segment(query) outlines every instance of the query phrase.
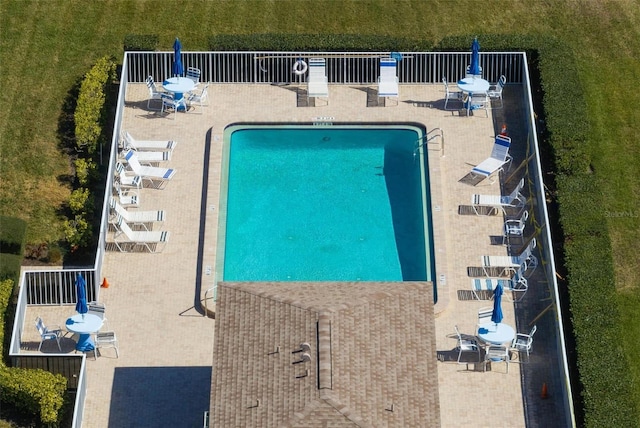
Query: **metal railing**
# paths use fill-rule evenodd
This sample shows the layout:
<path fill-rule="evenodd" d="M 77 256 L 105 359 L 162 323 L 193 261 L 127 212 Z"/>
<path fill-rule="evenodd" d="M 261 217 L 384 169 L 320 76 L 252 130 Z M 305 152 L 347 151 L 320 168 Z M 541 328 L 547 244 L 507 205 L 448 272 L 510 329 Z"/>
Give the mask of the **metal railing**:
<path fill-rule="evenodd" d="M 306 82 L 306 76 L 293 74 L 294 63 L 299 59 L 307 61 L 312 57 L 322 57 L 326 59 L 327 76 L 329 84 L 372 84 L 377 81 L 380 67 L 380 59 L 389 56 L 388 52 L 237 52 L 182 52 L 183 68 L 194 67 L 201 69 L 201 80 L 216 83 L 249 83 L 254 84 L 299 83 Z M 471 52 L 407 52 L 398 63 L 398 76 L 400 84 L 430 84 L 439 83 L 444 76 L 450 81 L 455 81 L 463 77 L 471 58 Z M 126 63 L 123 79 L 129 82 L 142 83 L 150 74 L 157 82 L 172 76 L 173 52 L 125 52 Z M 523 80 L 524 57 L 522 53 L 510 52 L 484 52 L 479 56 L 484 78 L 492 82 L 496 82 L 501 75 L 505 75 L 508 83 L 521 84 Z"/>

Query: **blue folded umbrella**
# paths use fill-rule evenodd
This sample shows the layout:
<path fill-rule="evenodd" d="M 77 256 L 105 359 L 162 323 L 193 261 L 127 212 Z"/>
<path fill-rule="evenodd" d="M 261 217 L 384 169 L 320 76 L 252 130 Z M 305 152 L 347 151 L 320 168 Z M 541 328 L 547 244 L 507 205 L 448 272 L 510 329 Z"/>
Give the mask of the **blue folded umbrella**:
<path fill-rule="evenodd" d="M 494 301 L 492 314 L 491 321 L 495 323 L 501 323 L 503 317 L 503 313 L 501 307 L 501 297 L 503 293 L 503 286 L 499 283 L 494 292 Z"/>

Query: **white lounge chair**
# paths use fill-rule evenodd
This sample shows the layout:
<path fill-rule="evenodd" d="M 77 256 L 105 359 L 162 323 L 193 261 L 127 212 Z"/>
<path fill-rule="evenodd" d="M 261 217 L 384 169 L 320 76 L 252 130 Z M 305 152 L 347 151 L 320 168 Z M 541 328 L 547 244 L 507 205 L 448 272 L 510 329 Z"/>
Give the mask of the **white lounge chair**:
<path fill-rule="evenodd" d="M 487 207 L 491 209 L 485 215 L 494 214 L 499 210 L 506 214 L 506 208 L 512 208 L 522 210 L 526 204 L 526 199 L 521 192 L 524 187 L 524 178 L 522 178 L 517 186 L 510 194 L 505 196 L 497 195 L 489 195 L 473 194 L 471 198 L 471 204 L 475 213 L 478 215 L 482 215 L 480 208 L 483 207 Z"/>
<path fill-rule="evenodd" d="M 175 169 L 147 166 L 141 165 L 138 159 L 136 151 L 128 150 L 123 153 L 123 156 L 131 170 L 136 175 L 141 176 L 143 180 L 147 180 L 156 188 L 161 189 L 167 181 L 171 180 L 176 173 Z"/>
<path fill-rule="evenodd" d="M 471 278 L 471 289 L 476 299 L 481 300 L 477 293 L 478 291 L 494 291 L 500 283 L 505 291 L 511 291 L 513 298 L 510 300 L 517 302 L 523 298 L 528 288 L 528 284 L 527 279 L 522 276 L 518 271 L 514 277 L 509 279 L 502 278 Z M 509 293 L 504 295 L 509 296 Z"/>
<path fill-rule="evenodd" d="M 138 140 L 133 137 L 128 131 L 123 131 L 123 149 L 132 149 L 138 152 L 147 151 L 165 151 L 172 152 L 176 146 L 177 142 L 170 140 Z"/>
<path fill-rule="evenodd" d="M 171 159 L 172 151 L 136 151 L 138 160 L 141 164 L 150 166 L 162 162 L 167 162 Z M 122 158 L 124 151 L 119 154 Z M 128 150 L 133 150 L 132 148 Z"/>
<path fill-rule="evenodd" d="M 124 219 L 121 216 L 115 223 L 118 229 L 115 233 L 113 242 L 120 252 L 125 252 L 132 251 L 141 246 L 150 252 L 161 252 L 168 241 L 170 235 L 168 231 L 133 231 Z"/>
<path fill-rule="evenodd" d="M 325 58 L 309 58 L 309 69 L 307 93 L 308 98 L 326 98 L 327 105 L 329 96 L 328 85 L 328 79 L 326 73 L 326 62 Z"/>
<path fill-rule="evenodd" d="M 495 173 L 501 171 L 505 165 L 510 163 L 512 159 L 509 154 L 509 150 L 511 142 L 511 138 L 501 135 L 496 135 L 491 154 L 492 155 L 471 169 L 471 174 L 485 178 L 490 177 Z"/>
<path fill-rule="evenodd" d="M 395 99 L 397 106 L 399 95 L 399 87 L 397 73 L 397 61 L 393 58 L 382 58 L 380 61 L 380 73 L 378 79 L 378 98 Z"/>
<path fill-rule="evenodd" d="M 161 222 L 165 220 L 165 210 L 133 211 L 128 211 L 120 204 L 116 198 L 112 197 L 110 201 L 110 207 L 112 211 L 111 223 L 116 222 L 121 216 L 128 224 L 139 224 L 143 225 L 148 223 Z"/>
<path fill-rule="evenodd" d="M 537 267 L 538 263 L 537 258 L 533 255 L 533 251 L 536 247 L 537 243 L 535 238 L 532 239 L 520 255 L 515 256 L 511 255 L 503 256 L 482 256 L 481 259 L 482 267 L 485 272 L 485 276 L 490 277 L 499 277 L 510 276 L 511 273 L 517 273 L 519 269 L 521 273 L 525 273 L 531 269 L 531 273 Z M 498 271 L 498 275 L 494 274 Z"/>

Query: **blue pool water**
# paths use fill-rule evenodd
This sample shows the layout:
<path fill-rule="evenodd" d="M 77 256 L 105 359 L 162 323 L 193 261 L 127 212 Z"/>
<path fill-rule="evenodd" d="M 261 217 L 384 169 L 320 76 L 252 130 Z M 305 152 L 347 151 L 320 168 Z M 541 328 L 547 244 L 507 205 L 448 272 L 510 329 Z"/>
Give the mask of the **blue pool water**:
<path fill-rule="evenodd" d="M 304 127 L 234 127 L 226 130 L 221 205 L 221 244 L 218 248 L 223 250 L 222 280 L 229 281 L 373 281 L 431 280 L 433 260 L 430 241 L 429 215 L 426 211 L 429 190 L 420 155 L 415 155 L 418 139 L 423 135 L 418 127 L 353 128 L 308 126 Z"/>

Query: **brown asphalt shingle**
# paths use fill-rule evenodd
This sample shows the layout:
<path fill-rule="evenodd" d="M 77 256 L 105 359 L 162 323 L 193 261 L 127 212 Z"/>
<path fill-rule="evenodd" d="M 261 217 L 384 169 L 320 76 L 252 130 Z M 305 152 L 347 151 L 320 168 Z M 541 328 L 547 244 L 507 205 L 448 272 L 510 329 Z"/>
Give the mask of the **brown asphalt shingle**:
<path fill-rule="evenodd" d="M 233 283 L 219 283 L 212 388 L 211 426 L 220 427 L 323 427 L 362 426 L 389 427 L 440 426 L 432 284 L 428 282 L 275 282 Z"/>

